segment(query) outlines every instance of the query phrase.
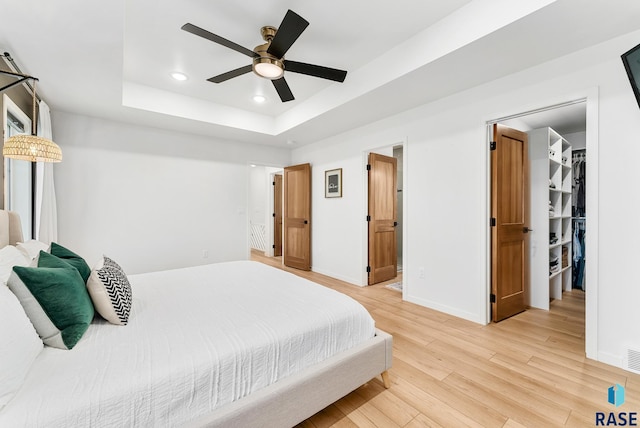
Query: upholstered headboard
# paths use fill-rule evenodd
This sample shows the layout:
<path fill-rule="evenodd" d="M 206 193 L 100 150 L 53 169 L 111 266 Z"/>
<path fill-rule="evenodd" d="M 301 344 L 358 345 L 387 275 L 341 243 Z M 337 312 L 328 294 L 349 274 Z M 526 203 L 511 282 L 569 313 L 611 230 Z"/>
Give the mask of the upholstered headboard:
<path fill-rule="evenodd" d="M 23 239 L 21 223 L 19 215 L 15 212 L 3 210 L 0 210 L 0 248 L 4 247 L 7 245 L 14 245 L 18 242 L 22 242 Z"/>

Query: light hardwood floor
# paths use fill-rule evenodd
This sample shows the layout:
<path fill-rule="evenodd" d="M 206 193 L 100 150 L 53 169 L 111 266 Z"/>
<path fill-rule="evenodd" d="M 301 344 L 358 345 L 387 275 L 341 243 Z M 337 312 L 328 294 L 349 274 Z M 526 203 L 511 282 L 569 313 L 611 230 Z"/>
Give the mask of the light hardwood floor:
<path fill-rule="evenodd" d="M 562 300 L 553 302 L 551 311 L 532 309 L 499 323 L 483 326 L 403 301 L 400 292 L 383 287 L 386 283 L 361 288 L 314 272 L 303 272 L 281 266 L 281 258 L 268 258 L 257 252 L 252 252 L 252 259 L 281 268 L 347 294 L 362 303 L 375 319 L 376 326 L 393 335 L 393 367 L 390 371 L 391 388 L 385 390 L 380 379 L 374 379 L 300 424 L 299 428 L 352 427 L 545 427 L 560 426 L 583 427 L 595 426 L 595 412 L 640 412 L 640 375 L 590 360 L 584 356 L 584 294 L 581 290 L 565 293 Z M 607 403 L 607 389 L 616 382 L 626 388 L 626 403 L 617 408 Z"/>

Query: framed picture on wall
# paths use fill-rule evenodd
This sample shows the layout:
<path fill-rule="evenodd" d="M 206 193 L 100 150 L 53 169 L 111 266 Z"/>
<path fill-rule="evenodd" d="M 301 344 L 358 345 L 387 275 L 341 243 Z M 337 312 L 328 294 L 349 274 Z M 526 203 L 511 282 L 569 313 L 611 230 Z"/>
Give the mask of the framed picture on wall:
<path fill-rule="evenodd" d="M 342 168 L 325 171 L 325 197 L 328 198 L 342 197 Z"/>

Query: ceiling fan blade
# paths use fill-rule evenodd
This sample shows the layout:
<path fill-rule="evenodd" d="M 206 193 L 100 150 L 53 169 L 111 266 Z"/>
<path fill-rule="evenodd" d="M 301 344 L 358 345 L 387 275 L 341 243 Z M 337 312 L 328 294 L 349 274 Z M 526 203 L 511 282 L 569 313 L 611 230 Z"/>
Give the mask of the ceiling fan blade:
<path fill-rule="evenodd" d="M 267 51 L 270 54 L 278 58 L 282 58 L 292 45 L 306 28 L 310 23 L 293 11 L 288 10 L 273 39 Z"/>
<path fill-rule="evenodd" d="M 259 55 L 253 51 L 226 39 L 194 25 L 189 23 L 185 23 L 181 28 L 183 30 L 206 39 L 212 41 L 221 45 L 229 48 L 253 58 Z"/>
<path fill-rule="evenodd" d="M 206 80 L 215 83 L 221 83 L 228 80 L 250 72 L 252 71 L 252 65 L 247 65 L 231 71 L 212 77 Z"/>
<path fill-rule="evenodd" d="M 286 71 L 294 72 L 339 82 L 343 82 L 347 76 L 347 71 L 327 67 L 293 61 L 285 60 L 284 63 Z"/>
<path fill-rule="evenodd" d="M 282 78 L 275 80 L 271 80 L 274 86 L 279 95 L 282 102 L 290 101 L 295 99 L 284 77 L 280 77 Z"/>

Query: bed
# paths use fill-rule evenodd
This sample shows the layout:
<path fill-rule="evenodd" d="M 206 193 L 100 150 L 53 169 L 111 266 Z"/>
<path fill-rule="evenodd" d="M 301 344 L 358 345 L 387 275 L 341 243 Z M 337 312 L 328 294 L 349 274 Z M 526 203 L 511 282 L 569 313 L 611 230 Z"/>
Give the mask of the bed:
<path fill-rule="evenodd" d="M 392 340 L 390 335 L 376 328 L 371 317 L 361 305 L 347 296 L 294 275 L 256 262 L 237 261 L 128 276 L 134 298 L 128 325 L 114 325 L 96 316 L 84 335 L 70 351 L 43 346 L 27 371 L 20 387 L 0 412 L 0 426 L 148 426 L 291 427 L 379 375 L 388 388 L 389 382 L 386 372 L 391 366 Z M 14 245 L 21 240 L 15 217 L 0 210 L 0 233 L 10 237 L 4 244 Z"/>

